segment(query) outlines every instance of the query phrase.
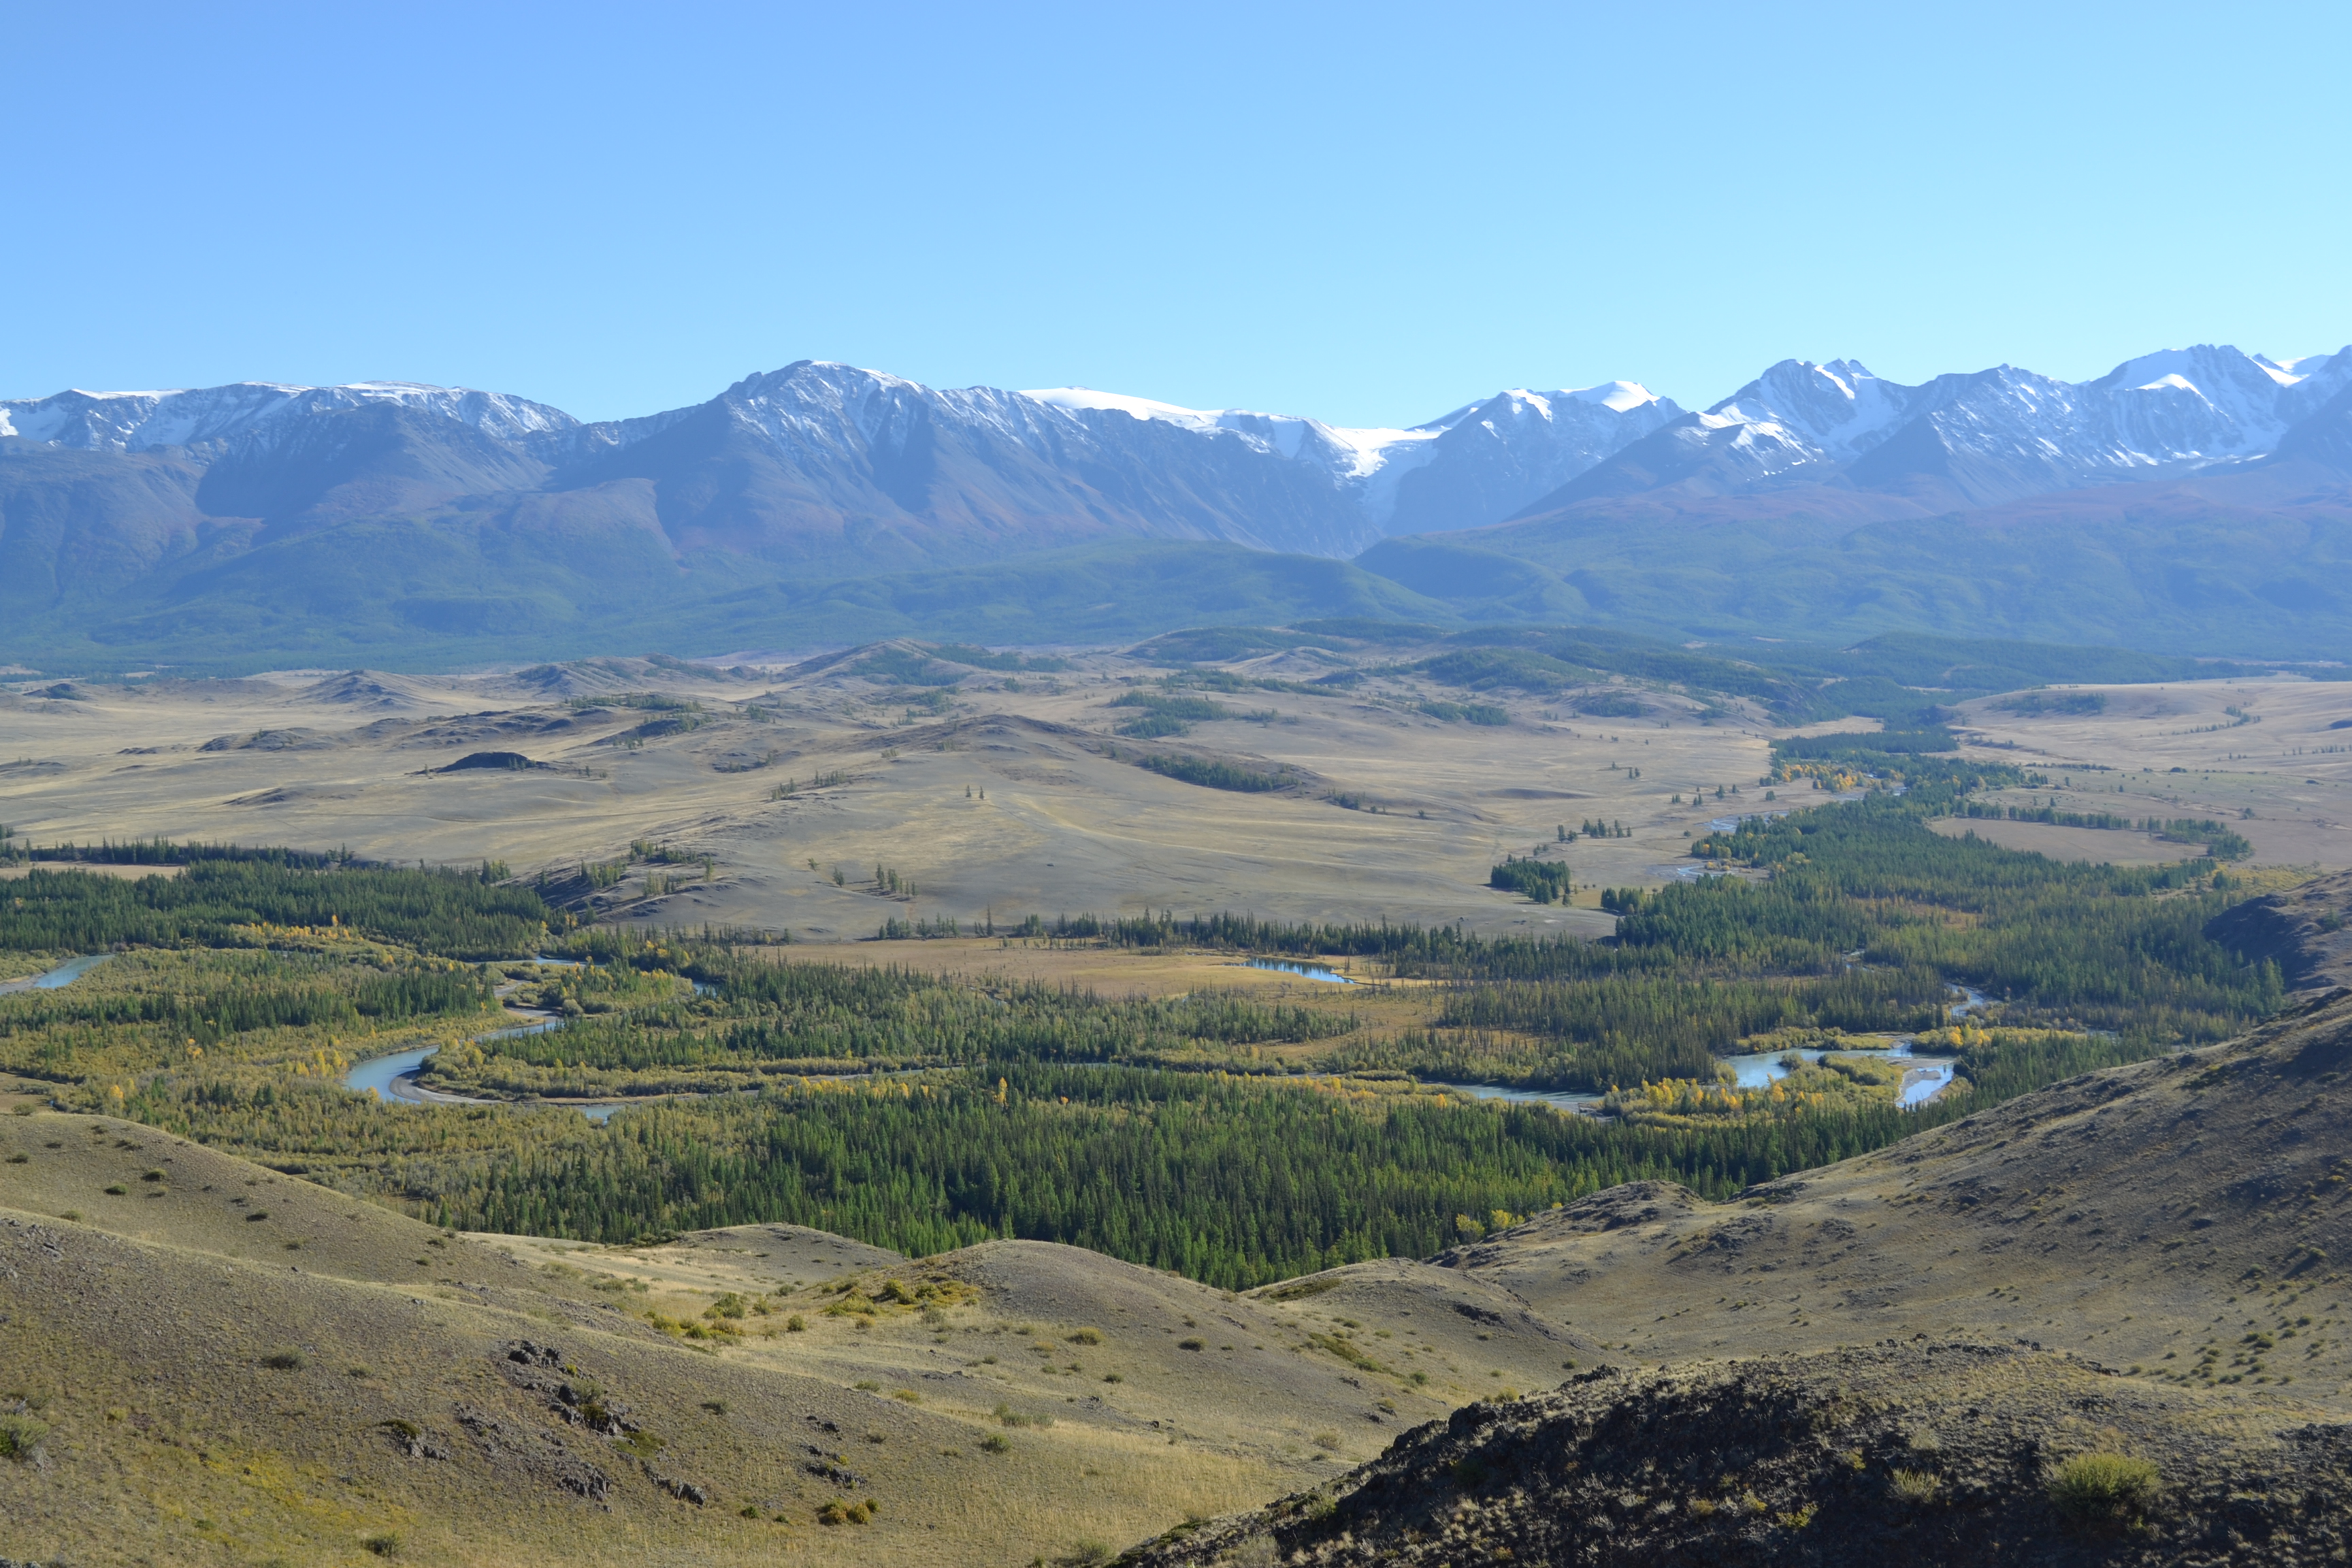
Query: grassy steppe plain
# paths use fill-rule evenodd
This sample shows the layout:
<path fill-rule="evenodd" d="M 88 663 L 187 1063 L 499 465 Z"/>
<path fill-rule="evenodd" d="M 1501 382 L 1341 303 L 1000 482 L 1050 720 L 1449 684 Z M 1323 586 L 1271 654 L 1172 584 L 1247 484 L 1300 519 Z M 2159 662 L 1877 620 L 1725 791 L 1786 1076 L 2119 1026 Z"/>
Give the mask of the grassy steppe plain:
<path fill-rule="evenodd" d="M 1512 719 L 1500 728 L 1431 718 L 1417 705 L 1465 696 L 1410 671 L 1313 695 L 1266 689 L 1209 695 L 1240 717 L 1194 723 L 1191 735 L 1140 741 L 1116 733 L 1138 710 L 1110 705 L 1168 673 L 1162 667 L 1101 653 L 1045 675 L 971 674 L 930 712 L 932 692 L 854 659 L 718 682 L 638 661 L 603 661 L 542 674 L 453 678 L 300 673 L 243 681 L 29 688 L 0 702 L 0 821 L 36 843 L 145 836 L 350 848 L 374 858 L 505 862 L 522 872 L 628 858 L 632 842 L 667 845 L 678 865 L 635 864 L 596 900 L 600 912 L 626 921 L 770 926 L 814 942 L 869 937 L 885 920 L 1234 910 L 1285 920 L 1462 921 L 1474 931 L 1606 932 L 1594 889 L 1661 883 L 1710 818 L 1760 807 L 1772 731 L 1759 712 L 1637 688 L 1638 717 L 1589 719 L 1553 699 L 1481 695 Z M 2108 702 L 2098 714 L 2016 713 L 1986 698 L 1961 709 L 1968 754 L 2052 773 L 2065 808 L 2133 816 L 2227 817 L 2265 864 L 2352 867 L 2352 732 L 2327 727 L 2352 713 L 2343 685 L 2280 679 L 2081 690 Z M 1487 867 L 1590 819 L 1624 825 L 1630 837 L 1580 839 L 1564 850 L 1580 890 L 1574 908 L 1538 908 L 1485 887 Z M 1133 765 L 1152 752 L 1221 758 L 1299 781 L 1274 795 L 1204 789 Z M 2145 837 L 2008 824 L 1971 826 L 2020 847 L 2127 860 L 2152 853 Z M 701 704 L 693 728 L 645 736 L 671 715 L 615 705 L 565 706 L 633 691 Z M 1303 683 L 1335 668 L 1293 652 L 1223 666 L 1227 673 Z M 436 773 L 458 756 L 486 749 L 520 752 L 551 769 Z M 877 864 L 914 883 L 912 898 L 876 888 Z M 1771 805 L 1819 800 L 1799 788 Z"/>

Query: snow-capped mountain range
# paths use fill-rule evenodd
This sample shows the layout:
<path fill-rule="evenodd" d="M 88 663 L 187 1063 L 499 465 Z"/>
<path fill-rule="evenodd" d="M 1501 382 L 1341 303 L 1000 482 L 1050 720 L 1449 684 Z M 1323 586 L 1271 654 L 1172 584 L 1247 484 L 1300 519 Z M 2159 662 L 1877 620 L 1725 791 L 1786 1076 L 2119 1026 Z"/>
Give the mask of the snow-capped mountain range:
<path fill-rule="evenodd" d="M 383 512 L 572 519 L 654 531 L 680 562 L 709 551 L 837 574 L 976 561 L 1110 535 L 1216 539 L 1286 552 L 1349 558 L 1390 535 L 1465 529 L 1655 492 L 1724 498 L 1810 485 L 1873 492 L 1908 516 L 1976 508 L 2088 485 L 2247 468 L 2271 459 L 2310 421 L 2340 420 L 2352 388 L 2352 351 L 2284 361 L 2204 345 L 2134 359 L 2097 380 L 2074 384 L 2006 366 L 1908 385 L 1885 381 L 1853 361 L 1784 361 L 1704 412 L 1689 413 L 1631 381 L 1557 392 L 1512 389 L 1410 428 L 1355 429 L 1293 415 L 1192 408 L 1086 388 L 934 390 L 887 374 L 814 361 L 746 378 L 708 403 L 630 420 L 584 424 L 555 408 L 508 395 L 397 383 L 310 387 L 259 383 L 188 391 L 86 393 L 0 402 L 0 447 L 149 459 L 142 505 L 185 506 L 146 533 L 208 518 L 285 521 Z"/>
<path fill-rule="evenodd" d="M 1762 484 L 1840 478 L 1861 488 L 1924 492 L 1921 498 L 1956 506 L 1981 506 L 2056 489 L 2249 463 L 2270 456 L 2290 431 L 2352 384 L 2352 350 L 2283 362 L 2226 347 L 2201 346 L 2137 357 L 2093 382 L 2074 384 L 2007 366 L 1909 385 L 1882 381 L 1858 363 L 1784 361 L 1704 413 L 1680 422 L 1653 439 L 1656 453 L 1629 454 L 1641 485 L 1608 484 L 1597 474 L 1589 493 L 1621 493 L 1668 480 L 1732 491 Z"/>
<path fill-rule="evenodd" d="M 464 424 L 495 438 L 510 441 L 575 426 L 579 421 L 552 407 L 501 394 L 404 383 L 366 383 L 320 388 L 267 383 L 243 383 L 206 389 L 131 392 L 66 392 L 46 398 L 0 401 L 0 437 L 13 436 L 71 449 L 129 452 L 173 447 L 215 447 L 272 436 L 305 416 L 380 405 L 404 407 Z"/>

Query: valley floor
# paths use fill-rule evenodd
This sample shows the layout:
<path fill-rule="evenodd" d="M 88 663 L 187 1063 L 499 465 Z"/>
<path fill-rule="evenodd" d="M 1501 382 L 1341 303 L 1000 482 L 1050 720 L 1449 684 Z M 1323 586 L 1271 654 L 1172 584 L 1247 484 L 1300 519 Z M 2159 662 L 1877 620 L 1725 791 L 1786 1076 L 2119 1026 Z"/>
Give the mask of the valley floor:
<path fill-rule="evenodd" d="M 917 1261 L 803 1227 L 752 1226 L 622 1247 L 443 1231 L 128 1121 L 35 1110 L 0 1119 L 1 1377 L 17 1461 L 0 1465 L 13 1546 L 37 1559 L 361 1563 L 389 1550 L 426 1562 L 766 1562 L 788 1543 L 796 1560 L 1011 1564 L 1103 1555 L 1129 1540 L 1286 1494 L 1347 1500 L 1363 1479 L 1341 1472 L 1386 1450 L 1393 1469 L 1463 1418 L 1391 1448 L 1401 1433 L 1468 1405 L 1518 1431 L 1602 1367 L 1733 1373 L 1759 1355 L 1805 1384 L 1808 1356 L 1846 1346 L 1969 1342 L 2070 1359 L 2044 1373 L 2021 1362 L 1998 1395 L 2053 1453 L 2126 1443 L 2159 1454 L 2184 1519 L 2200 1476 L 2278 1433 L 2352 1415 L 2352 1306 L 2335 1258 L 2352 1247 L 2352 1000 L 2336 999 L 2231 1042 L 2074 1079 L 1869 1155 L 1709 1205 L 1664 1183 L 1614 1188 L 1425 1262 L 1370 1262 L 1236 1295 L 1066 1247 L 998 1241 Z M 1948 1423 L 1965 1393 L 1857 1367 L 1842 1376 L 1901 1419 Z M 1201 1548 L 1244 1552 L 1251 1530 L 1311 1542 L 1282 1515 L 1199 1532 Z M 2199 1450 L 2131 1412 L 2175 1409 L 2211 1438 Z M 1211 1562 L 1180 1534 L 1166 1561 Z"/>

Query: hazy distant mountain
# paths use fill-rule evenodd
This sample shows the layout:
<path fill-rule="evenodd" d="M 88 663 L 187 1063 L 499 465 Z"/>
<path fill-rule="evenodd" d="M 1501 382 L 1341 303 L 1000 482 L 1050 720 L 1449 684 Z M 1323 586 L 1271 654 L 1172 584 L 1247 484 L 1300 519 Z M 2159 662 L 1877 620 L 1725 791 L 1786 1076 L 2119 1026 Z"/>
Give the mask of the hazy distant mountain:
<path fill-rule="evenodd" d="M 588 510 L 609 514 L 617 498 L 682 559 L 713 552 L 767 565 L 849 573 L 951 564 L 1115 537 L 1223 540 L 1265 549 L 1346 557 L 1399 528 L 1474 525 L 1507 514 L 1680 413 L 1673 405 L 1624 382 L 1580 392 L 1510 392 L 1410 430 L 1351 430 L 1291 416 L 1192 409 L 1082 389 L 939 391 L 877 372 L 806 361 L 738 383 L 708 403 L 631 420 L 583 425 L 553 408 L 498 394 L 385 384 L 318 389 L 256 384 L 187 392 L 86 394 L 0 403 L 0 432 L 55 451 L 169 458 L 182 474 L 204 475 L 193 506 L 202 517 L 281 519 L 310 509 L 418 510 L 471 497 L 470 511 L 572 511 L 567 497 L 598 491 Z M 184 512 L 177 494 L 131 519 L 95 521 L 100 531 L 151 529 L 159 512 Z"/>
<path fill-rule="evenodd" d="M 305 416 L 343 410 L 383 407 L 406 408 L 467 426 L 496 439 L 512 441 L 578 425 L 561 410 L 505 395 L 402 383 L 373 383 L 321 388 L 263 383 L 245 383 L 201 390 L 99 393 L 71 391 L 42 399 L 0 400 L 0 437 L 13 436 L 68 449 L 125 452 L 179 447 L 212 449 L 233 444 L 268 447 L 283 435 L 300 429 Z"/>
<path fill-rule="evenodd" d="M 954 596 L 947 574 L 1054 552 L 1187 542 L 1341 560 L 1354 556 L 1410 591 L 1485 615 L 1675 616 L 1711 601 L 1687 587 L 1707 551 L 1774 565 L 1812 550 L 1847 619 L 1931 612 L 1937 563 L 1911 560 L 1911 585 L 1892 597 L 1845 539 L 1879 526 L 1961 517 L 1981 536 L 2028 518 L 2051 549 L 2134 510 L 2213 549 L 2224 517 L 2269 529 L 2233 569 L 2262 574 L 2222 592 L 2207 564 L 2179 567 L 2157 614 L 2112 594 L 2113 616 L 2179 635 L 2284 612 L 2263 633 L 2308 638 L 2352 612 L 2289 534 L 2352 516 L 2352 351 L 2285 362 L 2210 345 L 2143 357 L 2081 384 L 2005 367 L 1900 385 L 1850 362 L 1783 362 L 1700 414 L 1623 381 L 1572 391 L 1509 390 L 1410 428 L 1358 429 L 1297 416 L 1192 408 L 1085 388 L 935 390 L 882 373 L 811 361 L 746 378 L 702 405 L 597 425 L 509 395 L 390 383 L 314 388 L 256 383 L 193 391 L 87 393 L 0 402 L 0 657 L 71 647 L 183 650 L 457 637 L 485 648 L 628 623 L 675 626 L 719 604 L 811 604 L 821 586 L 892 576 L 895 625 L 908 624 L 903 595 Z M 1026 568 L 1004 578 L 1042 604 L 1024 626 L 1127 624 L 1128 610 L 1064 605 Z M 1214 572 L 1169 577 L 1200 598 L 1168 614 L 1215 619 Z M 1740 608 L 1739 624 L 1822 613 L 1817 593 L 1803 610 Z M 773 625 L 719 640 L 784 647 L 793 633 Z M 1927 528 L 1906 549 L 1958 549 L 1952 528 Z M 1301 592 L 1385 595 L 1357 578 Z M 1643 587 L 1602 580 L 1639 555 Z M 2041 613 L 2006 595 L 1987 614 Z"/>

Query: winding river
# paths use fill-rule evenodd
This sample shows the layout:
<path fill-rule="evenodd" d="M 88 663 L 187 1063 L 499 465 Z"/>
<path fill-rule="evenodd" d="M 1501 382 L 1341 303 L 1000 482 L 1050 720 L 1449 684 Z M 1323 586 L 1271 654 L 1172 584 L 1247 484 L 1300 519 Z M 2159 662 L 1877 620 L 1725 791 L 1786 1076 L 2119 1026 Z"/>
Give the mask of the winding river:
<path fill-rule="evenodd" d="M 439 1047 L 427 1046 L 371 1058 L 353 1067 L 344 1079 L 344 1086 L 394 1102 L 415 1104 L 562 1103 L 493 1100 L 440 1093 L 417 1084 L 418 1070 Z M 1909 1064 L 1897 1093 L 1900 1107 L 1916 1110 L 1944 1091 L 1954 1080 L 1958 1058 L 1946 1055 L 1916 1053 L 1912 1037 L 1896 1039 L 1883 1054 Z M 1423 1080 L 1423 1087 L 1509 1103 L 1546 1105 L 1564 1113 L 1598 1114 L 1603 1097 L 1597 1094 L 1513 1088 L 1498 1085 Z M 1761 1089 L 1789 1075 L 1790 1060 L 1817 1064 L 1827 1054 L 1878 1054 L 1874 1051 L 1804 1048 L 1720 1058 L 1738 1089 Z M 1328 983 L 1357 984 L 1351 978 L 1323 966 L 1286 960 L 1253 959 L 1248 965 Z M 32 980 L 11 983 L 10 988 L 66 984 L 100 959 L 86 959 Z M 477 1041 L 512 1037 L 562 1027 L 564 1019 L 548 1018 L 474 1036 Z M 1986 1005 L 1987 997 L 1969 987 L 1954 986 L 1961 999 L 1948 1006 L 1948 1016 L 1957 1020 Z M 592 1121 L 603 1122 L 632 1100 L 579 1105 Z M 694 981 L 697 994 L 709 994 L 714 988 Z"/>

